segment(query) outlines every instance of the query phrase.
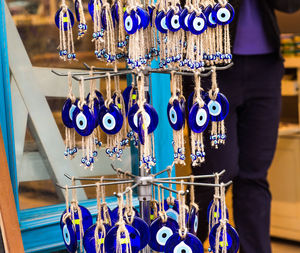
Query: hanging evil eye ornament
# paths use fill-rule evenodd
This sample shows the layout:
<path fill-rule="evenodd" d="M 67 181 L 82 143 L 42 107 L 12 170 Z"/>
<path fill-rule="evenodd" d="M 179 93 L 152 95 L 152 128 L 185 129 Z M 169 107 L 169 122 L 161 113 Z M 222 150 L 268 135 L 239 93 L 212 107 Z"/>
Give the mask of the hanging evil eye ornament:
<path fill-rule="evenodd" d="M 166 17 L 166 25 L 169 30 L 173 32 L 176 32 L 181 29 L 181 24 L 180 26 L 179 18 L 181 13 L 179 12 L 175 13 L 174 9 L 171 9 L 167 12 Z"/>
<path fill-rule="evenodd" d="M 205 9 L 204 12 L 205 17 L 206 15 L 207 22 L 207 26 L 211 28 L 216 28 L 217 26 L 217 20 L 215 16 L 214 14 L 213 16 L 213 9 L 212 5 L 208 5 Z"/>
<path fill-rule="evenodd" d="M 75 129 L 74 129 L 72 117 L 73 117 L 73 113 L 76 107 L 78 102 L 72 91 L 72 77 L 70 71 L 68 74 L 68 90 L 69 88 L 68 96 L 67 100 L 64 103 L 61 114 L 63 123 L 65 126 L 65 147 L 64 156 L 67 158 L 73 159 L 77 152 L 77 150 L 75 138 Z"/>
<path fill-rule="evenodd" d="M 133 34 L 137 31 L 138 27 L 138 17 L 135 11 L 133 9 L 129 14 L 126 10 L 124 14 L 124 19 L 123 19 L 125 30 L 129 35 Z"/>
<path fill-rule="evenodd" d="M 86 33 L 87 29 L 86 21 L 85 18 L 84 11 L 82 3 L 82 0 L 75 0 L 75 12 L 77 20 L 79 23 L 78 28 L 79 30 L 78 35 L 78 39 L 79 39 Z"/>
<path fill-rule="evenodd" d="M 138 18 L 138 29 L 142 29 L 140 28 L 146 29 L 148 26 L 150 22 L 150 17 L 148 13 L 142 8 L 138 6 L 136 11 Z"/>
<path fill-rule="evenodd" d="M 172 96 L 169 101 L 167 108 L 167 114 L 169 123 L 173 130 L 173 139 L 172 143 L 174 151 L 174 163 L 185 164 L 185 153 L 184 138 L 185 116 L 185 99 L 182 93 L 182 81 L 180 76 L 176 76 L 171 73 L 171 84 Z M 180 90 L 180 93 L 178 94 L 177 90 Z"/>
<path fill-rule="evenodd" d="M 223 248 L 226 247 L 228 253 L 237 253 L 239 249 L 239 238 L 238 234 L 234 228 L 229 224 L 227 222 L 226 227 L 226 229 L 221 231 L 218 238 L 217 232 L 218 228 L 222 225 L 219 223 L 214 226 L 211 231 L 209 237 L 209 241 L 211 250 L 215 253 L 219 252 L 221 253 Z"/>
<path fill-rule="evenodd" d="M 219 92 L 219 89 L 217 83 L 216 71 L 216 67 L 213 67 L 212 71 L 212 86 L 210 90 L 204 99 L 207 105 L 212 123 L 212 128 L 210 134 L 211 146 L 217 148 L 219 144 L 225 144 L 226 137 L 226 133 L 224 121 L 229 112 L 229 103 L 227 99 L 223 94 Z"/>
<path fill-rule="evenodd" d="M 161 185 L 158 185 L 158 193 L 159 217 L 157 218 L 153 221 L 152 222 L 150 226 L 150 239 L 149 244 L 150 248 L 154 251 L 163 252 L 165 252 L 165 246 L 168 240 L 172 235 L 178 231 L 179 227 L 178 223 L 173 219 L 167 216 L 164 206 L 164 190 L 161 190 Z"/>
<path fill-rule="evenodd" d="M 188 27 L 190 32 L 196 35 L 200 35 L 201 34 L 207 29 L 207 21 L 205 15 L 201 12 L 198 16 L 194 10 L 190 15 L 188 19 Z"/>
<path fill-rule="evenodd" d="M 225 200 L 225 186 L 222 182 L 220 188 L 219 186 L 219 191 L 220 195 L 219 196 L 218 201 L 220 201 L 221 216 L 219 223 L 215 224 L 210 231 L 209 235 L 210 251 L 213 251 L 215 253 L 227 252 L 232 253 L 237 253 L 239 249 L 239 237 L 237 233 L 233 227 L 229 224 L 226 215 L 227 210 Z M 215 182 L 219 180 L 218 174 L 215 178 Z"/>
<path fill-rule="evenodd" d="M 194 103 L 192 107 L 189 112 L 189 116 L 188 120 L 189 126 L 191 130 L 191 155 L 192 163 L 194 166 L 205 161 L 205 155 L 203 139 L 203 131 L 207 128 L 209 121 L 209 114 L 208 109 L 201 96 L 200 76 L 198 72 L 195 75 L 195 90 Z"/>
<path fill-rule="evenodd" d="M 149 225 L 142 219 L 138 217 L 135 215 L 135 211 L 133 207 L 133 198 L 132 191 L 131 187 L 127 187 L 126 190 L 127 191 L 126 196 L 126 209 L 124 213 L 124 219 L 126 223 L 126 224 L 130 225 L 136 229 L 139 232 L 140 236 L 140 250 L 142 250 L 149 243 L 150 237 Z"/>
<path fill-rule="evenodd" d="M 184 192 L 185 191 L 181 190 L 178 195 L 179 203 L 179 228 L 178 232 L 173 234 L 168 240 L 165 246 L 165 250 L 164 252 L 168 253 L 172 253 L 191 252 L 189 253 L 198 252 L 203 253 L 204 251 L 203 246 L 201 242 L 196 236 L 192 234 L 187 232 L 185 214 L 186 216 L 185 205 L 185 197 Z"/>
<path fill-rule="evenodd" d="M 162 11 L 160 11 L 157 15 L 155 19 L 155 25 L 157 29 L 160 33 L 167 33 L 168 29 L 167 25 L 166 24 L 166 14 Z"/>
<path fill-rule="evenodd" d="M 119 52 L 116 56 L 118 60 L 119 59 L 125 56 L 124 47 L 125 49 L 127 45 L 126 32 L 124 28 L 124 25 L 122 21 L 124 20 L 124 15 L 123 8 L 124 10 L 123 1 L 119 0 L 116 0 L 112 8 L 112 15 L 115 21 L 116 35 L 116 39 L 118 51 Z"/>
<path fill-rule="evenodd" d="M 74 109 L 72 121 L 74 122 L 74 128 L 79 135 L 82 136 L 82 152 L 81 165 L 86 166 L 84 167 L 92 169 L 93 167 L 94 160 L 97 155 L 96 144 L 95 140 L 97 139 L 95 134 L 96 118 L 94 112 L 94 104 L 95 92 L 93 92 L 93 96 L 89 98 L 89 103 L 88 105 L 84 97 L 84 81 L 83 76 L 79 84 L 80 101 L 78 102 L 78 106 Z"/>
<path fill-rule="evenodd" d="M 146 103 L 145 90 L 145 77 L 142 72 L 137 81 L 138 91 L 138 99 L 137 103 L 132 106 L 129 111 L 128 116 L 128 123 L 132 130 L 140 135 L 144 140 L 142 145 L 140 145 L 140 168 L 151 169 L 156 163 L 155 155 L 152 148 L 154 145 L 154 137 L 153 133 L 156 128 L 158 124 L 158 115 L 155 109 L 151 105 Z M 138 115 L 142 115 L 142 117 Z"/>
<path fill-rule="evenodd" d="M 195 235 L 189 233 L 188 232 L 183 240 L 180 236 L 179 233 L 175 233 L 170 237 L 165 246 L 165 253 L 180 253 L 184 252 L 189 253 L 203 253 L 204 251 L 203 246 L 201 242 Z"/>
<path fill-rule="evenodd" d="M 97 226 L 97 224 L 93 224 L 87 231 L 85 231 L 83 239 L 83 243 L 86 253 L 97 253 L 95 241 L 95 230 Z M 98 234 L 97 245 L 100 249 L 100 252 L 105 252 L 104 249 L 104 243 L 106 235 L 106 234 L 110 229 L 111 228 L 109 225 L 105 224 L 103 224 L 104 228 L 103 230 L 99 229 L 98 230 Z M 105 232 L 104 230 L 105 228 Z"/>
<path fill-rule="evenodd" d="M 60 225 L 62 233 L 64 243 L 66 247 L 69 252 L 74 253 L 77 251 L 77 238 L 75 228 L 75 226 L 73 225 L 70 217 L 69 217 L 64 220 L 61 217 Z"/>
<path fill-rule="evenodd" d="M 65 2 L 65 0 L 62 0 L 62 3 L 60 9 L 56 12 L 55 19 L 56 26 L 59 28 L 59 36 L 60 40 L 59 47 L 59 55 L 61 59 L 66 60 L 72 60 L 76 59 L 76 54 L 75 54 L 73 37 L 72 28 L 74 24 L 74 17 L 73 13 L 69 10 Z"/>
<path fill-rule="evenodd" d="M 113 227 L 108 233 L 105 240 L 105 244 L 106 252 L 118 253 L 121 252 L 127 252 L 138 253 L 141 248 L 141 238 L 139 232 L 134 227 L 130 225 L 126 225 L 125 222 L 123 215 L 123 194 L 119 193 L 118 196 L 118 204 L 119 216 L 119 220 L 116 226 Z"/>
<path fill-rule="evenodd" d="M 234 17 L 235 13 L 234 9 L 231 4 L 227 3 L 224 5 L 223 5 L 220 3 L 219 3 L 214 6 L 212 14 L 213 14 L 214 18 L 219 25 L 226 25 L 231 23 Z"/>
<path fill-rule="evenodd" d="M 185 7 L 182 11 L 179 16 L 179 20 L 180 26 L 184 31 L 189 31 L 188 22 L 188 20 L 190 15 L 189 10 L 189 8 Z"/>
<path fill-rule="evenodd" d="M 101 107 L 99 115 L 99 124 L 101 128 L 107 135 L 107 146 L 106 151 L 107 155 L 113 159 L 116 158 L 120 158 L 123 153 L 124 139 L 123 137 L 124 135 L 123 131 L 121 131 L 124 121 L 125 110 L 124 107 L 125 107 L 122 103 L 123 109 L 120 109 L 114 102 L 111 95 L 111 79 L 109 73 L 107 73 L 106 84 L 107 98 L 105 102 L 105 105 Z M 120 93 L 120 97 L 122 96 Z M 123 114 L 122 111 L 120 111 L 123 110 Z"/>
<path fill-rule="evenodd" d="M 197 235 L 198 228 L 199 222 L 199 207 L 197 203 L 195 202 L 195 198 L 194 181 L 194 177 L 195 176 L 191 175 L 190 196 L 190 208 L 188 220 L 188 226 L 187 224 L 188 230 L 189 232 L 195 235 Z"/>
<path fill-rule="evenodd" d="M 214 19 L 217 23 L 219 25 L 215 28 L 217 28 L 216 47 L 216 63 L 230 63 L 232 59 L 231 48 L 230 40 L 229 25 L 232 21 L 234 17 L 235 13 L 233 8 L 227 1 L 223 1 L 219 3 L 218 3 L 213 7 L 212 14 Z"/>
<path fill-rule="evenodd" d="M 179 227 L 177 222 L 173 219 L 169 217 L 164 221 L 163 221 L 161 217 L 159 217 L 153 221 L 150 226 L 150 238 L 149 245 L 152 250 L 160 252 L 165 252 L 165 246 L 168 240 L 172 235 L 178 231 Z"/>

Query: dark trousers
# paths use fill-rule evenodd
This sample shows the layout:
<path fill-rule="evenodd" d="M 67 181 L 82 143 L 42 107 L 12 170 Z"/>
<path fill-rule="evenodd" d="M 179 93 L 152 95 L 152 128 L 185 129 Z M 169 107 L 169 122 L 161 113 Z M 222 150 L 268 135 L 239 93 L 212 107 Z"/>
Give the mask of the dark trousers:
<path fill-rule="evenodd" d="M 228 98 L 230 105 L 229 114 L 225 120 L 227 139 L 225 145 L 221 146 L 217 150 L 210 147 L 209 136 L 209 127 L 205 132 L 206 162 L 200 166 L 191 168 L 194 175 L 203 174 L 226 170 L 221 180 L 226 182 L 233 179 L 233 204 L 235 225 L 240 237 L 241 247 L 241 253 L 271 253 L 269 228 L 270 224 L 270 210 L 271 196 L 267 179 L 268 169 L 272 161 L 276 145 L 281 104 L 281 80 L 283 73 L 283 62 L 274 54 L 256 56 L 234 56 L 234 65 L 231 69 L 224 71 L 218 71 L 217 75 L 220 91 Z M 213 198 L 213 189 L 199 188 L 195 189 L 196 199 L 200 206 L 199 237 L 203 242 L 206 238 L 208 231 L 208 224 L 206 218 L 206 211 L 209 203 Z M 184 92 L 186 99 L 193 90 L 194 84 L 192 79 L 184 79 Z M 211 86 L 210 78 L 202 78 L 202 86 L 207 92 Z"/>

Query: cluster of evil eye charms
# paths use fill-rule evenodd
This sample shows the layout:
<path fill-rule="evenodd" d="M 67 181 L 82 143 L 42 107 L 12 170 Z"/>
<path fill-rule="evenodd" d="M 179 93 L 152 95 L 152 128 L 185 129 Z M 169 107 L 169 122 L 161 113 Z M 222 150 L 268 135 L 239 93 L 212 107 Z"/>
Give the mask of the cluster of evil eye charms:
<path fill-rule="evenodd" d="M 180 5 L 177 5 L 176 8 L 171 8 L 167 11 L 161 10 L 157 11 L 155 19 L 155 25 L 158 31 L 163 34 L 167 34 L 167 31 L 176 32 L 182 29 L 187 32 L 190 32 L 195 35 L 200 35 L 208 29 L 206 28 L 215 28 L 219 25 L 226 25 L 231 23 L 234 17 L 235 13 L 234 8 L 228 2 L 224 7 L 219 3 L 214 6 L 210 5 L 206 7 L 200 6 L 199 11 L 190 11 L 190 9 L 186 7 L 182 9 Z M 198 69 L 205 66 L 205 62 L 194 62 L 188 59 L 183 58 L 182 55 L 175 55 L 166 59 L 161 59 L 159 66 L 161 68 L 166 66 L 172 62 L 179 62 L 180 67 L 186 66 L 192 69 Z M 215 54 L 211 54 L 203 53 L 203 59 L 206 60 L 228 59 L 232 59 L 232 55 L 228 54 L 223 54 L 219 52 Z M 183 47 L 186 47 L 186 42 L 180 42 L 184 43 Z M 167 40 L 167 37 L 164 38 Z"/>

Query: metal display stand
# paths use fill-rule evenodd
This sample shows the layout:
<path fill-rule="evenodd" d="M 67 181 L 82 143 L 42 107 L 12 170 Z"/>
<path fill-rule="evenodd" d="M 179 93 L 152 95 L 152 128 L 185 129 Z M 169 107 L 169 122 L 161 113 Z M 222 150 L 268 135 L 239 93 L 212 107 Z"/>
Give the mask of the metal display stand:
<path fill-rule="evenodd" d="M 225 173 L 225 170 L 217 173 L 206 175 L 175 177 L 155 178 L 159 175 L 165 172 L 169 172 L 169 176 L 174 166 L 174 163 L 165 169 L 155 174 L 151 174 L 151 170 L 140 169 L 139 175 L 134 175 L 126 171 L 126 172 L 111 165 L 115 172 L 125 175 L 131 179 L 109 178 L 88 178 L 72 177 L 68 174 L 64 174 L 68 179 L 78 181 L 84 180 L 93 181 L 103 181 L 103 183 L 98 183 L 79 185 L 72 185 L 68 186 L 68 189 L 74 189 L 101 186 L 125 184 L 133 184 L 128 189 L 121 193 L 114 192 L 114 195 L 119 198 L 125 194 L 131 189 L 137 188 L 140 211 L 140 215 L 143 220 L 150 225 L 150 201 L 153 199 L 152 192 L 153 187 L 159 187 L 172 193 L 179 194 L 179 191 L 175 190 L 171 186 L 176 184 L 191 185 L 205 187 L 226 187 L 230 185 L 232 181 L 217 184 L 213 183 L 189 182 L 185 181 L 193 179 L 206 179 L 219 177 Z M 93 76 L 89 76 L 91 72 L 81 73 L 77 72 L 71 73 L 72 78 L 77 81 L 95 80 L 96 79 L 106 78 L 109 72 L 110 77 L 131 74 L 136 76 L 142 72 L 146 79 L 145 84 L 149 86 L 149 74 L 154 73 L 169 74 L 173 73 L 177 75 L 188 76 L 194 76 L 195 72 L 181 71 L 177 69 L 153 69 L 149 67 L 145 67 L 143 68 L 130 70 L 126 69 L 120 69 L 117 71 L 107 68 L 99 68 L 95 67 L 91 68 L 88 64 L 84 63 L 85 68 L 88 70 L 93 70 Z M 203 77 L 210 76 L 213 71 L 213 67 L 206 67 L 198 70 L 197 74 Z M 228 69 L 234 64 L 232 63 L 219 67 L 215 67 L 215 71 Z M 59 76 L 68 76 L 68 74 L 59 72 L 52 70 L 53 73 Z M 145 249 L 141 250 L 142 253 L 149 253 L 151 251 L 148 245 Z M 56 184 L 57 187 L 66 190 L 66 187 Z M 183 194 L 187 194 L 190 190 L 186 190 Z"/>

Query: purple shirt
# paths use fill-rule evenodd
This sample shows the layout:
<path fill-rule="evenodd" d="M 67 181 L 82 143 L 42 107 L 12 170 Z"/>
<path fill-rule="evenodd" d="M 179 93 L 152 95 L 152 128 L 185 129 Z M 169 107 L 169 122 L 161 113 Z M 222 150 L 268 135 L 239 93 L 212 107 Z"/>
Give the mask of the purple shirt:
<path fill-rule="evenodd" d="M 269 42 L 264 31 L 261 13 L 258 0 L 242 0 L 239 12 L 235 41 L 234 42 L 233 53 L 240 55 L 253 55 L 266 54 L 274 52 L 274 48 Z"/>

